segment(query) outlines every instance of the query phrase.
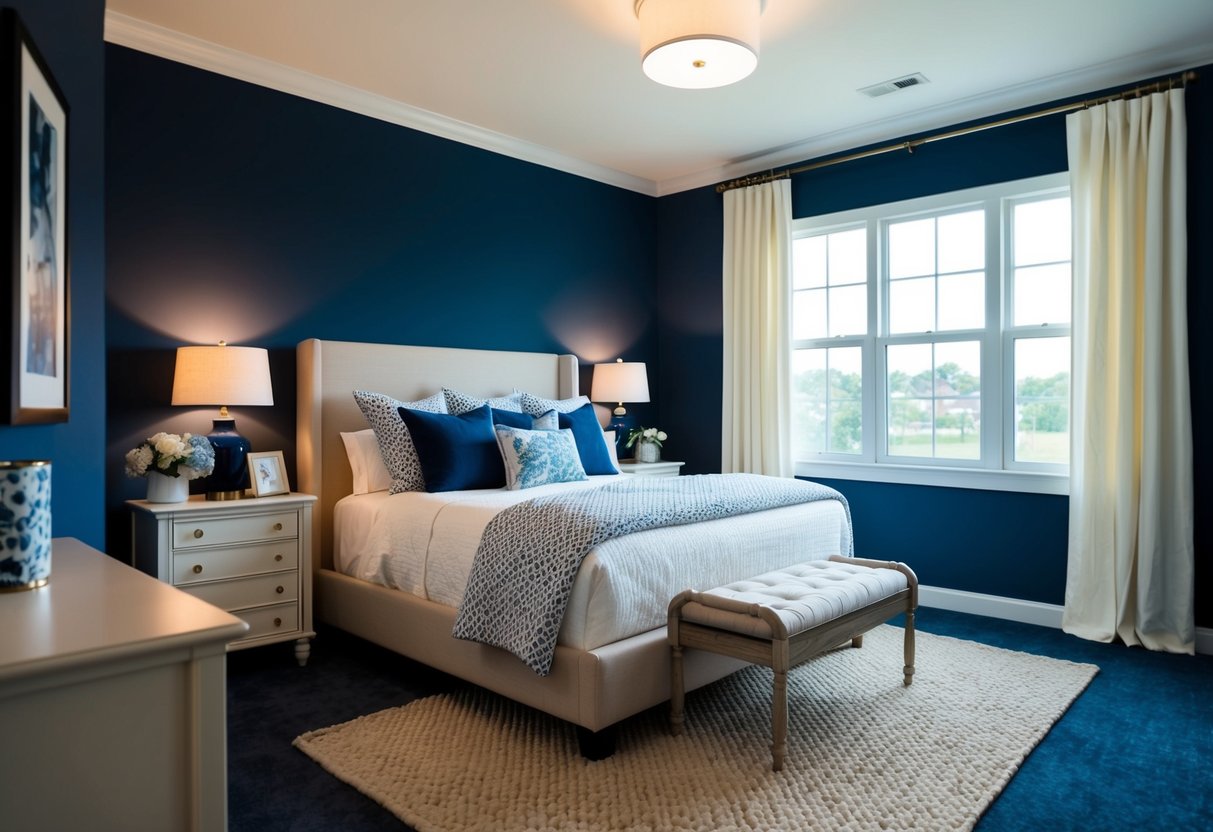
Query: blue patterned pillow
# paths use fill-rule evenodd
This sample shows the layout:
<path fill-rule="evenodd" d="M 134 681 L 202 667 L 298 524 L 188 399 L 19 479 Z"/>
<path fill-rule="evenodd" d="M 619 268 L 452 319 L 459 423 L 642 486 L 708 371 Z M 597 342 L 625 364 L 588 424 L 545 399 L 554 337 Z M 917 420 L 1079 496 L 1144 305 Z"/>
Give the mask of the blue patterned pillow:
<path fill-rule="evenodd" d="M 618 470 L 611 460 L 611 456 L 605 437 L 592 404 L 587 403 L 570 412 L 562 412 L 557 415 L 560 429 L 571 429 L 574 436 L 582 464 L 586 473 L 592 475 L 619 474 Z"/>
<path fill-rule="evenodd" d="M 442 388 L 442 394 L 445 401 L 446 412 L 452 415 L 461 415 L 487 404 L 494 409 L 522 413 L 521 398 L 521 393 L 516 391 L 506 396 L 486 398 L 475 397 L 447 388 Z"/>
<path fill-rule="evenodd" d="M 499 488 L 505 483 L 502 461 L 494 436 L 490 408 L 486 405 L 459 416 L 432 413 L 401 407 L 399 413 L 415 442 L 417 453 L 424 476 L 425 490 L 431 493 L 460 490 Z"/>
<path fill-rule="evenodd" d="M 497 441 L 505 467 L 506 486 L 510 490 L 519 490 L 552 483 L 583 481 L 587 479 L 571 430 L 528 430 L 499 425 L 495 427 Z"/>
<path fill-rule="evenodd" d="M 562 413 L 573 411 L 589 403 L 589 399 L 584 395 L 566 399 L 557 400 L 540 397 L 530 393 L 520 392 L 522 411 L 533 416 L 540 416 L 548 411 L 553 410 Z"/>
<path fill-rule="evenodd" d="M 384 464 L 392 480 L 389 493 L 394 494 L 404 492 L 425 490 L 425 481 L 414 443 L 398 411 L 400 407 L 436 413 L 446 413 L 445 402 L 441 392 L 425 399 L 411 402 L 400 401 L 384 394 L 365 391 L 355 391 L 353 395 L 355 400 L 374 432 Z"/>

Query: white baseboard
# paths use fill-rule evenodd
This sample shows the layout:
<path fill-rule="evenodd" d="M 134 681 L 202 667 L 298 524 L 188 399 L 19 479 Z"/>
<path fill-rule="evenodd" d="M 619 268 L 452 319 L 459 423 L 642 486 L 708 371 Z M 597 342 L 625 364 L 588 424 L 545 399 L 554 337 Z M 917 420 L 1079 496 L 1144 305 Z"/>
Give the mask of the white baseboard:
<path fill-rule="evenodd" d="M 1060 629 L 1063 608 L 1059 605 L 923 585 L 919 587 L 919 603 L 923 606 L 990 617 Z M 1198 654 L 1213 655 L 1213 629 L 1198 627 L 1196 631 L 1196 650 Z"/>

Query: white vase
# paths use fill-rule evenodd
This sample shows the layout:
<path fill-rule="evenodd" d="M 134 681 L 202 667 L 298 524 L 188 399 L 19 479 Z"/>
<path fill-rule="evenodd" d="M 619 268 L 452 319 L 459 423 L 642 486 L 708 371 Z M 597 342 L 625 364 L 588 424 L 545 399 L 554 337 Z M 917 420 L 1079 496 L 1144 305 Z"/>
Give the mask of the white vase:
<path fill-rule="evenodd" d="M 637 462 L 648 463 L 654 463 L 660 461 L 660 453 L 661 449 L 659 445 L 649 442 L 637 442 L 635 455 Z"/>
<path fill-rule="evenodd" d="M 188 481 L 183 477 L 172 477 L 153 471 L 147 473 L 147 501 L 154 503 L 170 503 L 183 502 L 187 500 L 189 491 Z"/>

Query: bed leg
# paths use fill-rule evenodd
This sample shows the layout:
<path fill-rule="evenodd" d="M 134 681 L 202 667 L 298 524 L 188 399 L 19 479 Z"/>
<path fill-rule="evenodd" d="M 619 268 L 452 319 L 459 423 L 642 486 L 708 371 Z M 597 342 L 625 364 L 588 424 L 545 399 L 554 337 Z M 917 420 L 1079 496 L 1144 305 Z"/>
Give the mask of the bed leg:
<path fill-rule="evenodd" d="M 597 761 L 605 759 L 613 755 L 616 749 L 616 726 L 612 725 L 597 732 L 591 731 L 581 726 L 576 726 L 579 749 L 581 756 L 590 761 Z"/>

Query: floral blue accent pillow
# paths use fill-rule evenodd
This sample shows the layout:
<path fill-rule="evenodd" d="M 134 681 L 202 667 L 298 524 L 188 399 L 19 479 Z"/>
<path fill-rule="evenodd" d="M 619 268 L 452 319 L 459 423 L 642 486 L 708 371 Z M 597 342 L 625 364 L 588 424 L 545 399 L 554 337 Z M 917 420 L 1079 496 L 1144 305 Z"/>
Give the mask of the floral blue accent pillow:
<path fill-rule="evenodd" d="M 355 391 L 353 395 L 355 400 L 374 432 L 386 468 L 391 478 L 390 494 L 414 491 L 425 491 L 425 480 L 414 443 L 398 411 L 402 407 L 436 413 L 446 413 L 445 400 L 440 392 L 425 399 L 409 402 L 401 401 L 384 394 L 366 391 Z"/>
<path fill-rule="evenodd" d="M 520 490 L 552 483 L 583 481 L 587 479 L 572 431 L 568 430 L 526 430 L 498 424 L 495 428 L 497 441 L 504 464 L 507 489 Z"/>
<path fill-rule="evenodd" d="M 508 395 L 500 397 L 481 398 L 472 396 L 445 387 L 441 390 L 445 401 L 446 412 L 452 415 L 461 415 L 487 404 L 494 409 L 522 413 L 521 392 L 516 391 Z"/>

